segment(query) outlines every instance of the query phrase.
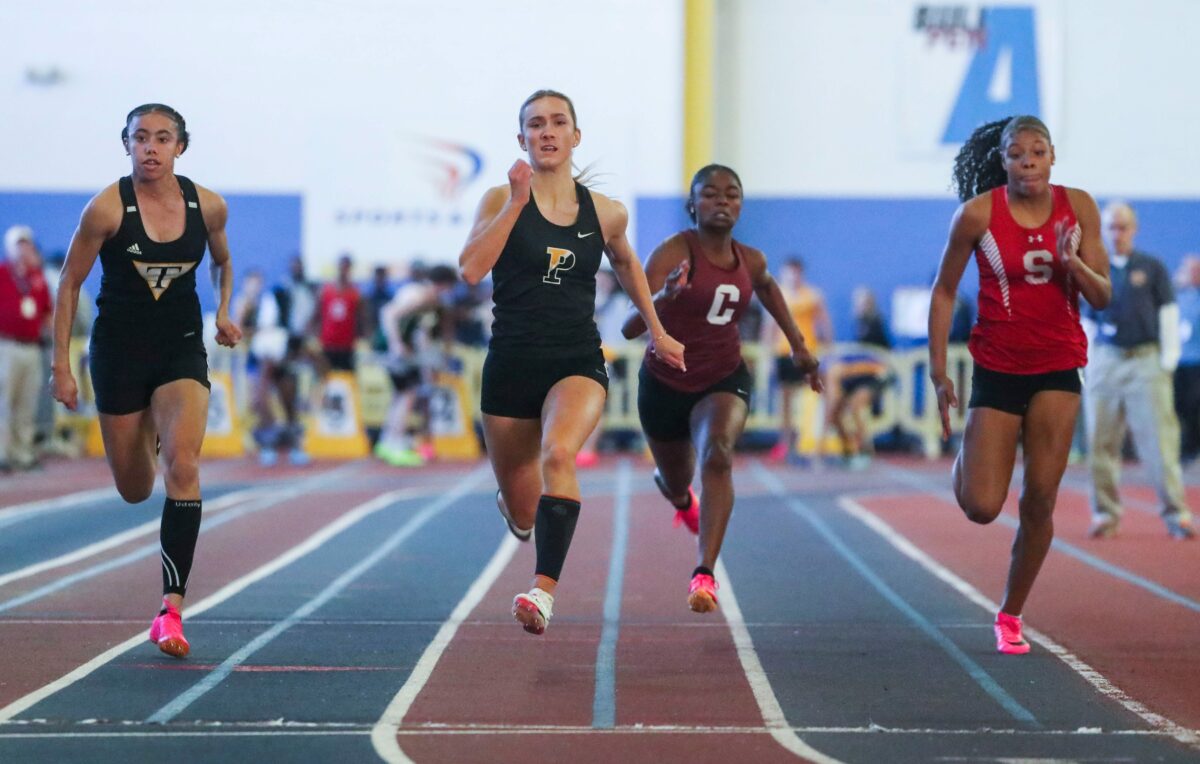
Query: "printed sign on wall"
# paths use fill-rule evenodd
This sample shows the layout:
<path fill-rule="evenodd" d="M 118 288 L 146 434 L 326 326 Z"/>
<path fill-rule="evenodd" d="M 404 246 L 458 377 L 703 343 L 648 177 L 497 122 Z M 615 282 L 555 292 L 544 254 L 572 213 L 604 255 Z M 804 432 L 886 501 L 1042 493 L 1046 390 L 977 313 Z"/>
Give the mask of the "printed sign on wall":
<path fill-rule="evenodd" d="M 1059 116 L 1062 93 L 1064 42 L 1059 1 L 1026 3 L 946 4 L 918 3 L 913 6 L 903 44 L 903 69 L 902 138 L 905 149 L 914 154 L 952 153 L 979 124 L 1017 114 L 1033 114 L 1045 120 L 1059 141 Z"/>

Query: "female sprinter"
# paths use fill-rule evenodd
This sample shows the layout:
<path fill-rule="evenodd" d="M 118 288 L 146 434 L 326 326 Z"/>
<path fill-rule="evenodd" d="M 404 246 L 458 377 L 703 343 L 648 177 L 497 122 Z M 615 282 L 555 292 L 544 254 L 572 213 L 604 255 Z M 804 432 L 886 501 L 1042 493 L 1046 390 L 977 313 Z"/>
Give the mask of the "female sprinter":
<path fill-rule="evenodd" d="M 132 160 L 132 173 L 104 189 L 87 204 L 71 242 L 60 278 L 54 324 L 53 397 L 75 411 L 79 392 L 69 364 L 69 340 L 81 285 L 100 256 L 102 280 L 90 347 L 90 369 L 105 451 L 119 494 L 130 504 L 149 498 L 156 478 L 156 437 L 161 443 L 166 494 L 160 533 L 164 598 L 148 636 L 163 652 L 182 659 L 191 649 L 183 634 L 180 614 L 202 517 L 198 459 L 206 427 L 209 386 L 195 273 L 207 247 L 211 253 L 215 282 L 219 275 L 219 301 L 216 320 L 218 344 L 233 348 L 242 333 L 228 315 L 234 275 L 225 231 L 227 209 L 222 197 L 173 172 L 175 161 L 186 149 L 190 139 L 182 115 L 164 104 L 145 104 L 128 113 L 121 140 Z"/>
<path fill-rule="evenodd" d="M 698 565 L 693 571 L 687 601 L 693 612 L 713 611 L 717 605 L 714 570 L 734 503 L 732 472 L 734 447 L 745 426 L 753 380 L 742 358 L 738 324 L 754 292 L 785 334 L 792 352 L 791 359 L 814 391 L 822 390 L 817 363 L 795 322 L 783 294 L 769 272 L 763 252 L 735 241 L 731 236 L 742 206 L 742 187 L 738 175 L 728 167 L 713 164 L 700 169 L 692 179 L 687 209 L 696 227 L 671 236 L 652 253 L 645 268 L 650 289 L 659 291 L 653 302 L 668 333 L 689 338 L 687 374 L 666 362 L 653 346 L 649 347 L 640 370 L 638 404 L 640 419 L 657 468 L 654 479 L 666 499 L 677 509 L 677 520 L 699 534 Z M 631 314 L 623 329 L 630 340 L 646 330 L 640 315 Z M 698 501 L 690 486 L 699 459 L 702 491 Z"/>
<path fill-rule="evenodd" d="M 1025 654 L 1031 648 L 1022 635 L 1021 613 L 1053 538 L 1052 516 L 1059 484 L 1066 466 L 1080 400 L 1080 369 L 1087 363 L 1086 339 L 1078 319 L 1078 294 L 1096 308 L 1104 308 L 1111 296 L 1107 257 L 1101 239 L 1098 207 L 1089 193 L 1049 183 L 1055 156 L 1048 128 L 1034 116 L 1019 116 L 982 125 L 969 138 L 956 157 L 954 180 L 963 203 L 955 213 L 933 291 L 929 321 L 930 375 L 936 391 L 945 438 L 950 436 L 949 409 L 959 404 L 947 370 L 947 345 L 956 289 L 973 252 L 979 269 L 979 313 L 968 344 L 975 364 L 966 428 L 952 474 L 955 497 L 969 520 L 986 525 L 1000 514 L 1012 477 L 1018 443 L 1023 451 L 1024 483 L 1019 503 L 1020 522 L 1014 543 L 1005 594 L 994 625 L 998 651 L 1008 654 Z"/>
<path fill-rule="evenodd" d="M 627 212 L 623 206 L 580 184 L 572 174 L 572 154 L 581 137 L 572 102 L 562 93 L 539 89 L 520 106 L 518 143 L 530 161 L 518 160 L 509 171 L 509 184 L 488 190 L 481 201 L 470 237 L 459 259 L 462 276 L 472 286 L 492 272 L 494 308 L 493 334 L 483 372 L 481 403 L 486 448 L 499 485 L 497 504 L 514 536 L 525 541 L 536 528 L 536 568 L 531 590 L 514 597 L 513 615 L 529 633 L 542 634 L 551 616 L 554 595 L 580 510 L 580 490 L 575 471 L 575 456 L 601 416 L 607 389 L 607 377 L 594 315 L 595 276 L 603 252 L 608 255 L 614 271 L 654 333 L 654 346 L 668 364 L 683 370 L 683 346 L 665 333 L 654 310 L 645 275 L 626 237 Z"/>

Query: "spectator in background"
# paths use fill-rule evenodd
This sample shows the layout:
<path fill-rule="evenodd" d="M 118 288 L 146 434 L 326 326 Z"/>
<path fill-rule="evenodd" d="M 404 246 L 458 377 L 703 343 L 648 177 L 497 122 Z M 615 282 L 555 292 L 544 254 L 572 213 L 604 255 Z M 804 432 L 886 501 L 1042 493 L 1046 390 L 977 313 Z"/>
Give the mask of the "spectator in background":
<path fill-rule="evenodd" d="M 383 307 L 391 301 L 395 293 L 389 281 L 389 272 L 387 266 L 377 264 L 374 269 L 371 283 L 364 298 L 365 305 L 364 314 L 364 327 L 363 334 L 368 340 L 372 351 L 378 353 L 386 353 L 388 349 L 388 342 L 382 327 L 380 313 Z"/>
<path fill-rule="evenodd" d="M 257 363 L 253 349 L 253 342 L 258 323 L 258 315 L 264 287 L 264 280 L 261 271 L 256 268 L 250 268 L 244 272 L 239 291 L 232 300 L 232 317 L 234 321 L 243 331 L 243 338 L 251 349 L 249 353 L 248 364 L 250 368 L 256 367 Z"/>
<path fill-rule="evenodd" d="M 873 448 L 866 421 L 866 412 L 877 400 L 887 381 L 888 368 L 884 354 L 891 346 L 885 322 L 878 309 L 874 294 L 868 287 L 860 286 L 853 291 L 853 302 L 855 341 L 859 347 L 847 352 L 841 352 L 830 362 L 828 373 L 828 423 L 838 434 L 842 444 L 844 462 L 849 468 L 858 469 L 868 466 Z"/>
<path fill-rule="evenodd" d="M 975 320 L 975 310 L 974 305 L 970 298 L 960 292 L 956 295 L 952 312 L 950 330 L 948 337 L 949 343 L 968 343 Z"/>
<path fill-rule="evenodd" d="M 310 460 L 302 447 L 302 429 L 298 419 L 298 371 L 301 364 L 308 363 L 319 376 L 326 372 L 325 361 L 308 341 L 316 325 L 316 289 L 306 278 L 302 257 L 296 254 L 290 262 L 287 280 L 262 296 L 256 317 L 256 329 L 251 348 L 260 366 L 259 382 L 254 397 L 254 406 L 258 421 L 255 432 L 255 441 L 260 445 L 259 459 L 262 466 L 272 466 L 278 462 L 278 449 L 287 449 L 289 461 L 296 466 L 305 466 Z M 279 426 L 272 403 L 272 394 L 277 392 L 286 422 Z"/>
<path fill-rule="evenodd" d="M 321 291 L 319 300 L 320 312 L 320 336 L 323 352 L 331 369 L 351 372 L 355 371 L 355 343 L 362 334 L 364 325 L 363 314 L 365 304 L 358 289 L 352 282 L 353 259 L 349 254 L 342 254 L 338 260 L 336 281 L 325 285 Z"/>
<path fill-rule="evenodd" d="M 1109 246 L 1112 288 L 1112 301 L 1101 311 L 1088 306 L 1082 313 L 1093 341 L 1087 368 L 1085 405 L 1091 470 L 1093 521 L 1088 535 L 1095 539 L 1115 536 L 1122 512 L 1118 488 L 1121 454 L 1127 426 L 1130 430 L 1146 476 L 1153 482 L 1162 503 L 1161 515 L 1171 538 L 1193 539 L 1191 512 L 1185 500 L 1180 461 L 1180 428 L 1174 409 L 1172 377 L 1180 357 L 1179 312 L 1167 270 L 1159 260 L 1133 247 L 1138 221 L 1130 205 L 1115 201 L 1104 208 L 1102 229 Z"/>
<path fill-rule="evenodd" d="M 601 340 L 601 349 L 605 357 L 610 379 L 623 381 L 627 374 L 627 364 L 625 359 L 615 354 L 625 343 L 622 328 L 631 307 L 630 302 L 612 270 L 607 268 L 601 268 L 596 275 L 595 312 L 594 317 Z M 604 430 L 603 416 L 576 456 L 576 466 L 590 469 L 598 464 L 598 444 Z"/>
<path fill-rule="evenodd" d="M 443 309 L 443 301 L 457 284 L 457 271 L 450 266 L 438 265 L 428 269 L 426 278 L 408 281 L 380 311 L 380 324 L 386 338 L 388 373 L 393 385 L 394 395 L 383 430 L 374 450 L 375 455 L 387 464 L 398 467 L 421 467 L 426 460 L 410 432 L 410 420 L 420 397 L 423 384 L 429 383 L 435 366 L 441 365 L 440 358 L 447 354 L 439 353 L 434 347 L 437 342 L 435 314 Z M 424 417 L 421 435 L 424 440 L 429 440 L 428 417 Z"/>
<path fill-rule="evenodd" d="M 778 283 L 791 314 L 802 336 L 811 343 L 809 350 L 813 356 L 820 356 L 825 344 L 833 341 L 833 331 L 823 294 L 805 281 L 805 263 L 796 255 L 785 260 Z M 762 321 L 762 340 L 764 347 L 774 347 L 777 378 L 782 392 L 780 437 L 768 456 L 773 462 L 790 459 L 796 443 L 798 428 L 795 422 L 795 398 L 807 383 L 808 373 L 797 368 L 792 359 L 792 351 L 786 337 L 775 321 Z M 818 431 L 816 448 L 819 456 L 823 432 Z"/>
<path fill-rule="evenodd" d="M 1200 254 L 1188 254 L 1183 259 L 1177 275 L 1176 301 L 1179 309 L 1181 347 L 1181 355 L 1174 377 L 1175 406 L 1181 429 L 1181 457 L 1184 463 L 1190 463 L 1200 455 Z"/>
<path fill-rule="evenodd" d="M 34 432 L 39 392 L 43 389 L 41 341 L 49 326 L 53 310 L 49 288 L 43 274 L 41 258 L 35 244 L 33 231 L 26 226 L 12 226 L 6 233 L 4 242 L 6 258 L 0 265 L 0 471 L 33 469 L 39 465 L 34 450 Z"/>

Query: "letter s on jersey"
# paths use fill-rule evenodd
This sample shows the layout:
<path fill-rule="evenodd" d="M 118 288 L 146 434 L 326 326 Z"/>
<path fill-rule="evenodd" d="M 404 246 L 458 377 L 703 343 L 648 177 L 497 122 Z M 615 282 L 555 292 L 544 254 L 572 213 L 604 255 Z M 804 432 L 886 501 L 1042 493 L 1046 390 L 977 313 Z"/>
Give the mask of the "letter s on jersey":
<path fill-rule="evenodd" d="M 1024 255 L 1024 264 L 1026 272 L 1024 277 L 1027 283 L 1035 285 L 1047 284 L 1053 275 L 1052 263 L 1054 259 L 1054 254 L 1046 250 L 1031 250 Z"/>
<path fill-rule="evenodd" d="M 710 324 L 723 325 L 730 323 L 735 312 L 733 305 L 740 300 L 740 289 L 734 284 L 721 284 L 716 288 L 713 301 L 706 318 Z"/>
<path fill-rule="evenodd" d="M 543 278 L 544 283 L 556 285 L 562 284 L 558 273 L 562 271 L 572 270 L 576 263 L 576 255 L 569 250 L 553 247 L 546 247 L 549 258 L 547 274 Z"/>

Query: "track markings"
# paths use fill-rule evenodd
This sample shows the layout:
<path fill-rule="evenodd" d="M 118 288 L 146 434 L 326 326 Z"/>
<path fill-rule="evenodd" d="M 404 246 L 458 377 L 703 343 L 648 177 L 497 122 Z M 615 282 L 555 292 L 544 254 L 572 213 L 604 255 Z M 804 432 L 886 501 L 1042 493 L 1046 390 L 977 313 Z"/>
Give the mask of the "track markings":
<path fill-rule="evenodd" d="M 1101 695 L 1119 704 L 1142 720 L 1154 730 L 1200 750 L 1200 733 L 1187 729 L 1151 710 L 1125 693 L 1088 664 L 1046 635 L 1029 626 L 1024 627 L 1025 636 L 1056 656 L 1087 681 Z M 991 614 L 999 610 L 998 605 L 965 580 L 958 576 L 915 545 L 882 519 L 851 498 L 841 496 L 839 503 L 843 510 L 870 528 L 900 552 L 920 565 L 930 573 Z"/>
<path fill-rule="evenodd" d="M 810 524 L 840 556 L 854 568 L 872 587 L 934 642 L 976 682 L 982 690 L 1001 706 L 1016 721 L 1036 728 L 1040 725 L 1034 715 L 1014 698 L 973 659 L 872 570 L 821 518 L 803 503 L 789 495 L 780 479 L 756 461 L 755 466 L 756 477 L 771 488 L 792 512 Z"/>
<path fill-rule="evenodd" d="M 252 585 L 314 551 L 327 541 L 368 516 L 410 496 L 414 491 L 406 488 L 390 492 L 355 507 L 287 551 L 249 573 L 231 582 L 201 601 L 189 607 L 186 612 L 189 617 L 193 617 L 227 600 Z M 140 630 L 137 634 L 104 652 L 56 680 L 0 708 L 0 723 L 6 722 L 41 701 L 79 681 L 128 651 L 146 641 L 145 631 Z M 485 474 L 487 467 L 480 467 L 462 480 L 475 482 Z"/>
<path fill-rule="evenodd" d="M 439 514 L 470 492 L 483 477 L 482 470 L 476 470 L 473 475 L 461 481 L 450 491 L 418 512 L 374 550 L 324 588 L 320 593 L 306 602 L 289 615 L 236 651 L 200 681 L 147 718 L 147 722 L 160 724 L 169 722 L 222 682 L 239 666 L 286 631 L 318 610 L 376 565 Z M 393 497 L 395 491 L 379 499 Z M 394 499 L 383 505 L 394 503 Z"/>
<path fill-rule="evenodd" d="M 617 469 L 613 527 L 613 540 L 603 608 L 603 622 L 595 669 L 595 682 L 592 726 L 599 730 L 615 727 L 616 699 L 615 675 L 617 646 L 620 628 L 620 617 L 623 583 L 628 546 L 631 469 L 628 460 L 622 458 Z"/>

